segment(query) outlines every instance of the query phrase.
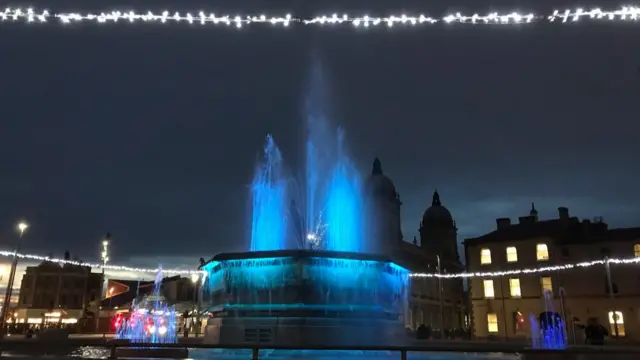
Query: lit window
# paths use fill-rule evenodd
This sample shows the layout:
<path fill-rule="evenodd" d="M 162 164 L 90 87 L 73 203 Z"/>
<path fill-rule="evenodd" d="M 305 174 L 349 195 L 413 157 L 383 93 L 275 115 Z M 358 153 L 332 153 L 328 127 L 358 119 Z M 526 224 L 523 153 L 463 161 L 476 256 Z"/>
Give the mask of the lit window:
<path fill-rule="evenodd" d="M 513 279 L 509 279 L 510 293 L 511 297 L 521 297 L 521 292 L 520 283 L 519 279 L 515 278 L 511 278 Z"/>
<path fill-rule="evenodd" d="M 496 333 L 499 331 L 498 324 L 498 318 L 496 313 L 489 313 L 487 314 L 488 332 L 491 333 Z"/>
<path fill-rule="evenodd" d="M 624 321 L 622 313 L 619 311 L 615 311 L 615 316 L 613 311 L 608 312 L 608 317 L 610 325 L 610 332 L 612 336 L 615 336 L 615 330 L 616 324 L 617 322 L 618 336 L 624 337 L 625 336 L 625 332 Z"/>
<path fill-rule="evenodd" d="M 506 248 L 507 262 L 517 262 L 518 258 L 517 255 L 517 251 L 516 247 L 508 247 Z"/>
<path fill-rule="evenodd" d="M 546 244 L 541 243 L 536 245 L 536 257 L 538 261 L 545 261 L 549 259 L 549 255 L 548 248 Z"/>
<path fill-rule="evenodd" d="M 488 249 L 481 249 L 481 264 L 483 265 L 487 264 L 491 264 L 491 251 Z"/>
<path fill-rule="evenodd" d="M 546 293 L 550 294 L 553 294 L 552 278 L 550 277 L 541 277 L 541 287 L 544 295 Z"/>
<path fill-rule="evenodd" d="M 484 280 L 483 282 L 484 294 L 485 298 L 494 298 L 495 294 L 494 291 L 493 280 Z"/>
<path fill-rule="evenodd" d="M 635 244 L 634 247 L 634 256 L 636 257 L 640 257 L 640 244 Z"/>

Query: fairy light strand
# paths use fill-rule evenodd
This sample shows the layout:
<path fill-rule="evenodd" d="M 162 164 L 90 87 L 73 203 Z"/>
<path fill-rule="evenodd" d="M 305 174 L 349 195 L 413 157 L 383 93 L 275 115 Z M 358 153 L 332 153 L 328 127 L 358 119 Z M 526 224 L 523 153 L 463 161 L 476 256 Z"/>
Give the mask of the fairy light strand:
<path fill-rule="evenodd" d="M 425 273 L 413 273 L 409 275 L 410 277 L 423 278 L 441 278 L 445 279 L 460 278 L 471 278 L 478 277 L 483 278 L 535 274 L 568 270 L 579 268 L 585 268 L 600 265 L 604 265 L 607 261 L 612 264 L 636 264 L 640 263 L 640 257 L 634 257 L 632 258 L 614 258 L 606 260 L 597 260 L 568 264 L 531 268 L 509 270 L 503 271 L 479 272 L 467 272 L 451 274 Z"/>
<path fill-rule="evenodd" d="M 172 23 L 186 23 L 196 25 L 213 25 L 232 26 L 239 28 L 249 24 L 268 24 L 286 27 L 292 24 L 313 25 L 319 26 L 330 25 L 350 24 L 355 27 L 367 27 L 383 26 L 392 27 L 396 25 L 405 26 L 431 25 L 439 23 L 482 24 L 510 25 L 517 24 L 523 24 L 546 21 L 551 23 L 558 22 L 562 23 L 573 22 L 586 18 L 597 20 L 622 21 L 637 21 L 640 17 L 640 7 L 625 6 L 617 10 L 604 11 L 599 8 L 588 10 L 580 8 L 562 11 L 556 10 L 548 16 L 536 15 L 531 13 L 523 14 L 515 12 L 502 14 L 498 13 L 492 13 L 485 15 L 464 15 L 460 13 L 451 14 L 438 18 L 421 15 L 391 15 L 383 17 L 372 17 L 367 15 L 356 17 L 335 14 L 328 16 L 324 15 L 312 18 L 300 18 L 288 14 L 281 16 L 269 17 L 265 15 L 251 16 L 242 16 L 218 15 L 201 11 L 194 13 L 171 13 L 167 11 L 159 13 L 150 12 L 144 13 L 117 10 L 109 12 L 93 13 L 56 13 L 45 10 L 37 11 L 31 8 L 7 8 L 0 12 L 0 22 L 48 23 L 54 21 L 64 24 L 86 23 L 113 24 L 118 22 L 167 24 Z"/>
<path fill-rule="evenodd" d="M 18 258 L 39 261 L 46 261 L 61 264 L 65 264 L 79 266 L 85 266 L 93 268 L 102 268 L 110 270 L 145 273 L 156 273 L 160 271 L 167 274 L 184 275 L 190 275 L 203 273 L 205 271 L 193 270 L 170 269 L 129 267 L 125 266 L 111 265 L 99 263 L 91 263 L 43 256 L 31 254 L 17 254 Z M 9 257 L 13 257 L 15 253 L 8 251 L 0 251 L 0 256 Z"/>
<path fill-rule="evenodd" d="M 464 278 L 471 278 L 478 277 L 483 278 L 535 274 L 568 270 L 579 268 L 585 268 L 599 265 L 603 265 L 608 261 L 612 264 L 636 264 L 640 263 L 640 257 L 634 257 L 630 258 L 614 258 L 606 260 L 597 260 L 567 264 L 533 268 L 518 269 L 502 271 L 482 272 L 467 272 L 447 274 L 431 273 L 413 273 L 408 276 L 415 278 L 441 278 L 445 279 Z M 101 263 L 90 263 L 42 256 L 31 254 L 18 254 L 18 258 L 33 260 L 80 266 L 87 266 L 93 268 L 102 268 L 110 270 L 145 273 L 157 273 L 160 269 L 158 268 L 143 268 L 114 265 L 104 265 Z M 207 271 L 197 270 L 165 269 L 161 269 L 162 272 L 169 274 L 184 275 L 192 275 L 205 274 Z M 0 251 L 0 256 L 9 257 L 13 257 L 14 253 L 10 251 Z"/>

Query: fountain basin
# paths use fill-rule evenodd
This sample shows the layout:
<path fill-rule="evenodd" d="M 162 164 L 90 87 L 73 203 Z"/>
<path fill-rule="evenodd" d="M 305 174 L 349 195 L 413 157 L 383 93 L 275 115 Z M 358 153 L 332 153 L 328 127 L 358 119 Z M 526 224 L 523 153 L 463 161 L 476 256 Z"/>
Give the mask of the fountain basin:
<path fill-rule="evenodd" d="M 207 274 L 203 303 L 211 314 L 206 327 L 204 343 L 213 344 L 249 344 L 253 343 L 309 346 L 323 345 L 332 346 L 396 344 L 403 335 L 403 328 L 409 271 L 383 256 L 356 253 L 317 251 L 284 250 L 260 252 L 219 254 L 201 267 Z"/>

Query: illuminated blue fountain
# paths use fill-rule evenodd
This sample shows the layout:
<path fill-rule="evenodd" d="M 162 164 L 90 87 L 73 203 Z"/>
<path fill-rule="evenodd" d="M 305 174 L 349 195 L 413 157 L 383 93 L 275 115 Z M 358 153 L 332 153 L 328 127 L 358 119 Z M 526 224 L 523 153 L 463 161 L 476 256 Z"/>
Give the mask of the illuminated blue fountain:
<path fill-rule="evenodd" d="M 346 151 L 344 133 L 340 128 L 330 126 L 326 114 L 321 67 L 315 66 L 307 103 L 304 169 L 301 178 L 285 173 L 282 156 L 272 137 L 268 135 L 263 156 L 257 167 L 251 187 L 252 205 L 250 252 L 219 254 L 200 267 L 207 273 L 201 304 L 209 313 L 204 342 L 211 344 L 245 344 L 250 343 L 292 345 L 368 345 L 397 344 L 396 338 L 404 338 L 404 320 L 409 272 L 386 256 L 373 254 L 363 235 L 363 209 L 360 177 Z"/>
<path fill-rule="evenodd" d="M 287 182 L 284 174 L 282 156 L 272 137 L 268 135 L 264 151 L 264 156 L 261 162 L 257 165 L 253 181 L 251 185 L 252 207 L 251 240 L 251 251 L 259 251 L 280 250 L 285 248 L 287 222 L 285 217 L 286 211 Z"/>
<path fill-rule="evenodd" d="M 313 73 L 311 90 L 307 100 L 305 159 L 302 179 L 285 173 L 282 155 L 272 137 L 268 135 L 264 151 L 264 155 L 256 168 L 251 188 L 252 204 L 251 251 L 267 251 L 291 249 L 311 249 L 333 251 L 362 252 L 367 250 L 364 245 L 362 226 L 361 177 L 347 154 L 344 133 L 340 128 L 330 126 L 324 108 L 324 90 L 320 65 L 316 66 Z"/>
<path fill-rule="evenodd" d="M 404 308 L 407 298 L 408 271 L 382 256 L 342 252 L 299 250 L 219 254 L 202 267 L 207 273 L 204 296 L 204 303 L 211 314 L 205 334 L 205 342 L 224 344 L 262 342 L 285 345 L 290 344 L 320 345 L 333 344 L 338 345 L 361 344 L 378 345 L 386 343 L 395 343 L 395 339 L 403 333 Z"/>
<path fill-rule="evenodd" d="M 160 269 L 156 276 L 153 293 L 146 295 L 138 302 L 134 302 L 128 317 L 120 317 L 116 318 L 116 338 L 128 340 L 132 343 L 177 343 L 176 315 L 174 307 L 166 304 L 164 297 L 160 294 L 160 290 L 162 282 L 162 272 Z"/>

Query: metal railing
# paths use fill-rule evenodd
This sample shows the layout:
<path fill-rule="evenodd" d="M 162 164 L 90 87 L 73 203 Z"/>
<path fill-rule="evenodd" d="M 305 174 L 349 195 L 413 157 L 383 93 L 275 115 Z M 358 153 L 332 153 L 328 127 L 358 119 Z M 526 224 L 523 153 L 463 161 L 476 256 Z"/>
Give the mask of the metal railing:
<path fill-rule="evenodd" d="M 576 354 L 589 354 L 600 353 L 609 355 L 618 353 L 623 354 L 636 353 L 640 359 L 640 348 L 608 347 L 580 347 L 561 350 L 535 349 L 522 346 L 506 346 L 506 344 L 440 344 L 433 344 L 417 346 L 301 346 L 293 346 L 261 344 L 216 345 L 212 344 L 177 344 L 125 343 L 111 342 L 103 345 L 110 349 L 110 359 L 117 359 L 117 348 L 124 348 L 144 350 L 175 349 L 214 349 L 243 350 L 251 350 L 251 360 L 260 360 L 260 350 L 285 350 L 302 351 L 306 350 L 319 351 L 374 351 L 395 352 L 400 355 L 400 360 L 407 360 L 407 352 L 436 352 L 483 353 L 526 354 L 540 354 L 562 352 Z"/>

